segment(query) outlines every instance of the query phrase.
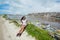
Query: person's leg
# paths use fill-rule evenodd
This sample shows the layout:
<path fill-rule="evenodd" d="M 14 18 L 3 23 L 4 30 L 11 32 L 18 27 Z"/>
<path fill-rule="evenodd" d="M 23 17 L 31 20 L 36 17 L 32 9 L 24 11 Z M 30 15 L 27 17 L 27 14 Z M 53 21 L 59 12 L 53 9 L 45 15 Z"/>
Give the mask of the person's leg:
<path fill-rule="evenodd" d="M 22 25 L 19 31 L 20 34 L 21 32 L 22 28 L 23 30 Z"/>
<path fill-rule="evenodd" d="M 17 33 L 17 36 L 21 36 L 21 35 L 23 32 L 25 28 L 25 26 L 21 26 L 21 30 L 20 28 L 18 35 Z"/>
<path fill-rule="evenodd" d="M 19 32 L 20 33 L 22 34 L 24 30 L 24 26 L 22 26 Z"/>

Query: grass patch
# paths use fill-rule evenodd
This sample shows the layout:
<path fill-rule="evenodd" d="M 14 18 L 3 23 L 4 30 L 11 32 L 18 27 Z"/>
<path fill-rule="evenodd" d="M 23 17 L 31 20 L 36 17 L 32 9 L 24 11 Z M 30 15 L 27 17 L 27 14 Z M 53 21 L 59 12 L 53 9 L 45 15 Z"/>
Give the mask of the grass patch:
<path fill-rule="evenodd" d="M 49 36 L 48 32 L 44 30 L 39 28 L 32 24 L 28 24 L 26 30 L 27 31 L 30 36 L 31 34 L 31 36 L 36 38 L 36 40 L 55 40 L 50 36 Z"/>
<path fill-rule="evenodd" d="M 22 26 L 15 20 L 10 20 L 10 23 L 13 23 L 18 27 Z"/>

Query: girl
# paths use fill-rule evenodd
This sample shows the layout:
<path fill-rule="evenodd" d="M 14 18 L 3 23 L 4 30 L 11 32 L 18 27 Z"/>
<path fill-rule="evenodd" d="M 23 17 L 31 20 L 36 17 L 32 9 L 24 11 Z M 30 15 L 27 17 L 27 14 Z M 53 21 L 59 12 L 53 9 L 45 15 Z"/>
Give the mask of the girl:
<path fill-rule="evenodd" d="M 21 24 L 22 22 L 21 27 L 21 29 L 20 29 L 18 34 L 17 32 L 17 36 L 21 36 L 21 35 L 25 29 L 27 25 L 27 21 L 25 16 L 24 15 L 21 19 Z"/>

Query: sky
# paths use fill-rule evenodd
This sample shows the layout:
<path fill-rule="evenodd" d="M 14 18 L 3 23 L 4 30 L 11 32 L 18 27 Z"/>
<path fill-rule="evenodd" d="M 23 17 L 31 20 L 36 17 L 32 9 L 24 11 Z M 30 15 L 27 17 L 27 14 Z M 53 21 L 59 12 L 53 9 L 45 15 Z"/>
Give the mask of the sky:
<path fill-rule="evenodd" d="M 23 15 L 27 14 L 32 13 L 45 12 L 60 12 L 60 0 L 0 0 L 0 14 L 23 14 Z"/>

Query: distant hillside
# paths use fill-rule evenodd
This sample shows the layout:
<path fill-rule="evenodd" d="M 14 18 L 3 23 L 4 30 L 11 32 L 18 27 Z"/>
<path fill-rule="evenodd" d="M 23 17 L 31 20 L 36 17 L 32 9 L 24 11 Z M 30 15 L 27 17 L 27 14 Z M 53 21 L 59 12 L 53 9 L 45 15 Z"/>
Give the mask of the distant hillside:
<path fill-rule="evenodd" d="M 33 13 L 27 15 L 29 16 L 37 18 L 40 18 L 44 20 L 55 22 L 60 22 L 60 12 L 43 12 L 41 13 Z"/>
<path fill-rule="evenodd" d="M 60 24 L 60 12 L 44 12 L 40 13 L 31 13 L 27 15 L 24 16 L 27 16 L 28 19 L 31 20 L 32 20 L 32 18 L 38 20 L 36 19 L 40 20 L 40 19 L 52 22 L 59 22 Z M 20 20 L 23 15 L 18 14 L 14 15 L 16 14 L 7 14 L 8 18 L 6 19 L 16 19 Z M 29 18 L 29 16 L 30 16 L 30 17 Z M 31 18 L 31 19 L 30 19 L 30 18 Z"/>

